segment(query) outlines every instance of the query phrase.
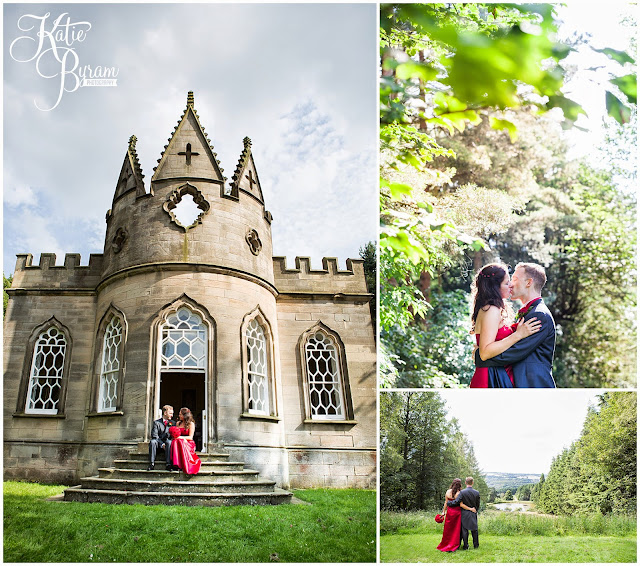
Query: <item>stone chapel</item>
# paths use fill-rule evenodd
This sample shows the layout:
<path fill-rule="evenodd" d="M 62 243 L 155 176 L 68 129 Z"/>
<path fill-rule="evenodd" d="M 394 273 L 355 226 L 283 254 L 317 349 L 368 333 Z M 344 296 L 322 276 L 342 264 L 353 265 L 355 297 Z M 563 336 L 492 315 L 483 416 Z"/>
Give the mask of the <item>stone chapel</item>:
<path fill-rule="evenodd" d="M 196 420 L 196 447 L 202 453 L 223 449 L 275 480 L 280 487 L 375 487 L 376 460 L 376 349 L 362 260 L 347 260 L 347 270 L 339 269 L 336 258 L 322 258 L 323 269 L 312 269 L 308 257 L 296 257 L 294 267 L 272 254 L 271 222 L 248 138 L 229 184 L 194 107 L 194 95 L 189 91 L 186 108 L 159 159 L 147 191 L 132 135 L 106 219 L 104 253 L 91 255 L 87 265 L 80 265 L 80 254 L 66 254 L 63 265 L 56 265 L 55 254 L 41 254 L 39 265 L 33 265 L 31 254 L 18 254 L 4 327 L 4 479 L 29 479 L 72 484 L 148 441 L 151 425 L 164 404 L 191 409 Z M 180 204 L 192 203 L 193 218 L 185 221 Z"/>

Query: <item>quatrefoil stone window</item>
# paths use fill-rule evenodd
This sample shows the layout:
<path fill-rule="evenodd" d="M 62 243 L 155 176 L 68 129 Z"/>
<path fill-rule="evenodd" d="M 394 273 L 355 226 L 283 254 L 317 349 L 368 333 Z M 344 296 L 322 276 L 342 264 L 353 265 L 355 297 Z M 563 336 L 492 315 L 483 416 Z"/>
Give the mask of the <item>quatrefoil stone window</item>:
<path fill-rule="evenodd" d="M 252 229 L 247 232 L 246 236 L 246 240 L 249 246 L 252 253 L 257 256 L 260 252 L 262 248 L 262 243 L 260 239 L 256 230 Z"/>
<path fill-rule="evenodd" d="M 203 216 L 210 210 L 210 205 L 199 190 L 188 183 L 174 191 L 163 205 L 163 209 L 168 213 L 174 223 L 186 231 L 202 223 Z"/>

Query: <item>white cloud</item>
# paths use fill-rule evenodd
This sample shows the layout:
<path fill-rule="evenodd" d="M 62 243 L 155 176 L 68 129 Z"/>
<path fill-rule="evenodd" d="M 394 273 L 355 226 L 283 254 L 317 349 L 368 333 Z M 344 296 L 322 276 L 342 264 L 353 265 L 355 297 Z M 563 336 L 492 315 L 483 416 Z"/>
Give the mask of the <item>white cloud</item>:
<path fill-rule="evenodd" d="M 105 227 L 104 216 L 110 205 L 130 134 L 134 134 L 147 188 L 164 144 L 185 107 L 187 90 L 195 90 L 196 109 L 229 178 L 233 174 L 245 136 L 250 136 L 267 208 L 273 212 L 277 252 L 282 233 L 287 240 L 286 254 L 356 256 L 358 245 L 375 238 L 377 227 L 375 190 L 367 196 L 346 185 L 346 178 L 371 176 L 375 184 L 376 118 L 375 5 L 257 4 L 94 4 L 52 5 L 4 4 L 4 37 L 10 40 L 17 35 L 16 19 L 25 12 L 50 11 L 53 16 L 65 10 L 75 19 L 90 21 L 93 27 L 77 51 L 82 64 L 117 66 L 120 70 L 116 88 L 83 88 L 65 95 L 56 110 L 41 113 L 33 104 L 33 98 L 44 97 L 49 86 L 29 65 L 7 60 L 4 66 L 5 187 L 29 187 L 32 193 L 5 195 L 5 206 L 32 206 L 41 212 L 31 220 L 40 223 L 38 238 L 28 238 L 23 226 L 5 221 L 4 242 L 5 270 L 12 271 L 15 253 L 38 251 L 43 244 L 83 254 L 83 264 L 91 253 L 101 253 Z M 287 131 L 281 117 L 297 108 L 296 104 L 313 99 L 315 110 L 298 109 L 298 129 Z M 189 33 L 177 32 L 176 22 L 188 21 Z M 367 222 L 358 214 L 368 206 L 373 213 Z M 371 170 L 355 172 L 353 162 Z"/>

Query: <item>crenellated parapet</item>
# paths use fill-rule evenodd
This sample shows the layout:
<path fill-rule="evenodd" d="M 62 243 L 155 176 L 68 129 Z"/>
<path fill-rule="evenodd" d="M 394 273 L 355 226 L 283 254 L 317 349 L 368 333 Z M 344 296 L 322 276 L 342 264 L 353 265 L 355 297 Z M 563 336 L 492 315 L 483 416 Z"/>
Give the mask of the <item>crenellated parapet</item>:
<path fill-rule="evenodd" d="M 282 294 L 290 294 L 349 295 L 359 295 L 363 297 L 368 296 L 364 270 L 364 261 L 360 259 L 346 259 L 346 269 L 339 269 L 337 257 L 322 257 L 322 269 L 312 269 L 309 257 L 295 257 L 295 267 L 287 267 L 286 257 L 273 257 L 274 281 L 278 292 Z"/>
<path fill-rule="evenodd" d="M 70 290 L 94 291 L 101 279 L 103 254 L 90 254 L 88 265 L 80 265 L 82 255 L 75 253 L 66 253 L 63 265 L 56 265 L 56 253 L 41 253 L 39 265 L 33 265 L 33 255 L 28 254 L 18 254 L 10 293 L 12 291 L 35 289 L 39 291 Z"/>

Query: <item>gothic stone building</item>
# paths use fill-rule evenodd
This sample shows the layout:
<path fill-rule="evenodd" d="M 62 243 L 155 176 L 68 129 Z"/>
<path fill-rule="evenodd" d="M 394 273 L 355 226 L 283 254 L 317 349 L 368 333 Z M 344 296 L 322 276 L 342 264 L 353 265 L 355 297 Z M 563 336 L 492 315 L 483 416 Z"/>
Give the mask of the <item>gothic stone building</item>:
<path fill-rule="evenodd" d="M 272 256 L 271 215 L 266 208 L 248 137 L 229 186 L 196 111 L 192 92 L 188 95 L 187 106 L 159 160 L 147 193 L 132 136 L 106 219 L 105 253 L 91 255 L 87 266 L 80 266 L 80 254 L 66 254 L 63 265 L 56 265 L 55 254 L 42 254 L 39 265 L 32 265 L 31 254 L 18 255 L 4 326 L 4 478 L 23 478 L 70 483 L 93 473 L 148 441 L 151 424 L 164 404 L 192 409 L 197 423 L 196 444 L 201 452 L 223 449 L 285 487 L 375 485 L 376 403 L 375 344 L 362 260 L 347 260 L 347 270 L 340 270 L 334 258 L 323 258 L 323 270 L 313 270 L 307 257 L 296 257 L 295 267 L 287 266 L 285 258 Z M 197 218 L 186 222 L 178 213 L 181 201 L 190 202 Z"/>

